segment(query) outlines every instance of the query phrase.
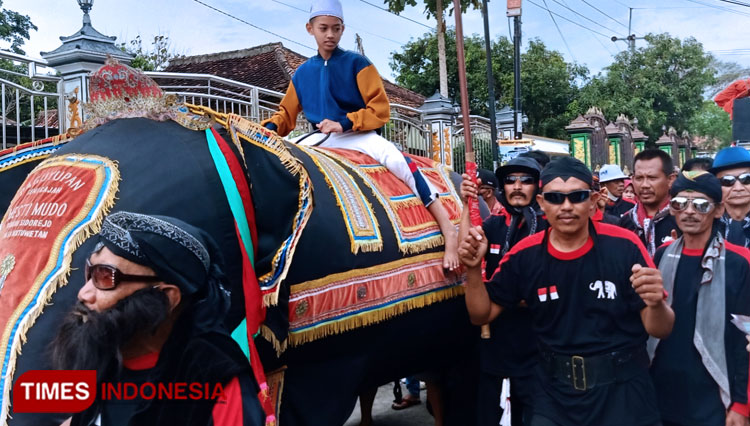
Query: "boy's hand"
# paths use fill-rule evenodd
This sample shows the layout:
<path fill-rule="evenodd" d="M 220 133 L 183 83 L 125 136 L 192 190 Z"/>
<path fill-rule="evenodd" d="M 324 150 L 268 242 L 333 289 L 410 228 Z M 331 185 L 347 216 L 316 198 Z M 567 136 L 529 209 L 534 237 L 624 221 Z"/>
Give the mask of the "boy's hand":
<path fill-rule="evenodd" d="M 343 128 L 340 123 L 328 119 L 324 119 L 324 120 L 317 124 L 317 128 L 324 134 L 335 133 L 343 133 Z"/>
<path fill-rule="evenodd" d="M 460 194 L 462 202 L 466 204 L 468 197 L 477 198 L 478 196 L 478 187 L 474 180 L 468 174 L 464 173 L 461 178 L 463 178 L 460 189 Z"/>

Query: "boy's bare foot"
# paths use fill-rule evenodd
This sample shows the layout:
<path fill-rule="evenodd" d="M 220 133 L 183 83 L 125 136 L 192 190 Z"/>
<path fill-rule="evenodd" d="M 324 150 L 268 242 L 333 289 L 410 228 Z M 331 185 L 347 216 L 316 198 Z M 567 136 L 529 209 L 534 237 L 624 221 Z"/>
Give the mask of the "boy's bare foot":
<path fill-rule="evenodd" d="M 460 263 L 457 251 L 458 245 L 458 241 L 457 234 L 454 229 L 451 228 L 448 233 L 444 232 L 445 246 L 445 250 L 443 260 L 443 267 L 444 269 L 452 271 L 458 268 Z"/>
<path fill-rule="evenodd" d="M 438 198 L 427 207 L 435 219 L 444 237 L 445 243 L 445 253 L 443 259 L 443 268 L 452 271 L 458 268 L 460 263 L 457 251 L 458 247 L 458 238 L 456 230 L 454 226 L 451 222 L 448 214 L 442 204 L 441 200 Z"/>

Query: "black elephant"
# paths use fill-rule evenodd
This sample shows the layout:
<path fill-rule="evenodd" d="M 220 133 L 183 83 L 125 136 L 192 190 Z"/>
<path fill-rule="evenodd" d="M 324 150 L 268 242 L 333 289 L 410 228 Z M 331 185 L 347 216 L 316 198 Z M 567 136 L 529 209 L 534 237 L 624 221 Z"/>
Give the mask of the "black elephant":
<path fill-rule="evenodd" d="M 61 416 L 15 413 L 10 406 L 12 380 L 27 371 L 49 368 L 46 350 L 59 320 L 71 306 L 83 281 L 82 265 L 91 251 L 98 221 L 109 212 L 122 210 L 174 216 L 207 230 L 223 248 L 232 295 L 232 309 L 226 321 L 231 330 L 247 318 L 250 329 L 266 308 L 263 330 L 254 340 L 267 371 L 280 425 L 343 425 L 354 407 L 359 392 L 414 372 L 473 365 L 471 356 L 477 333 L 470 325 L 464 304 L 460 276 L 444 275 L 440 263 L 441 237 L 434 226 L 424 224 L 426 210 L 365 158 L 340 152 L 327 152 L 293 146 L 249 121 L 200 109 L 189 111 L 180 105 L 181 119 L 122 118 L 110 120 L 63 144 L 22 183 L 18 175 L 0 173 L 4 192 L 21 186 L 0 227 L 0 262 L 12 254 L 18 260 L 8 273 L 0 272 L 0 319 L 2 326 L 2 421 L 12 425 L 60 424 Z M 26 222 L 29 212 L 21 209 L 23 200 L 59 201 L 67 195 L 37 182 L 55 178 L 67 183 L 66 191 L 91 191 L 76 206 L 67 207 L 59 223 L 52 221 L 42 239 L 43 222 Z M 459 384 L 446 390 L 450 401 L 452 391 L 460 402 L 447 406 L 447 424 L 470 424 L 472 386 Z M 444 197 L 455 199 L 454 216 L 461 208 L 444 169 L 425 166 L 425 173 L 446 184 Z M 64 170 L 93 164 L 100 169 L 86 182 L 84 169 L 77 181 Z M 49 242 L 47 264 L 55 260 L 57 269 L 45 269 L 38 252 Z M 470 379 L 471 375 L 450 376 L 453 384 Z M 24 262 L 26 252 L 35 252 L 35 264 Z M 258 289 L 247 287 L 257 277 Z"/>

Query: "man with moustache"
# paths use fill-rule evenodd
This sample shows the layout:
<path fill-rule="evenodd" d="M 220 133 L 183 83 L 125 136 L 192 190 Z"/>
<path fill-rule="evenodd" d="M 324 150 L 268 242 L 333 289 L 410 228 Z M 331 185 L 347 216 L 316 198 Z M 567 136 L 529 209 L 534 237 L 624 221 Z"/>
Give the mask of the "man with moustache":
<path fill-rule="evenodd" d="M 723 215 L 722 188 L 718 179 L 707 171 L 683 171 L 672 185 L 670 210 L 683 234 L 680 238 L 657 249 L 655 261 L 662 273 L 668 302 L 674 311 L 676 320 L 671 335 L 663 340 L 653 339 L 649 340 L 649 353 L 652 359 L 650 370 L 657 392 L 662 421 L 665 426 L 748 426 L 748 354 L 745 350 L 744 333 L 730 323 L 731 314 L 749 315 L 750 311 L 750 251 L 725 240 L 718 230 L 718 219 Z"/>
<path fill-rule="evenodd" d="M 710 172 L 717 176 L 721 182 L 725 212 L 720 219 L 720 230 L 726 240 L 734 244 L 745 247 L 750 247 L 750 152 L 741 147 L 731 147 L 720 150 L 716 156 Z"/>
<path fill-rule="evenodd" d="M 649 254 L 653 256 L 657 248 L 664 243 L 671 240 L 672 231 L 680 232 L 674 219 L 669 213 L 669 189 L 675 178 L 674 168 L 672 158 L 664 151 L 657 149 L 648 149 L 637 154 L 634 159 L 634 173 L 632 181 L 638 201 L 636 205 L 621 217 L 619 225 L 636 233 L 644 244 Z"/>
<path fill-rule="evenodd" d="M 102 383 L 133 383 L 139 386 L 145 383 L 199 383 L 213 389 L 221 385 L 224 397 L 217 400 L 206 394 L 202 399 L 168 400 L 138 398 L 129 401 L 97 399 L 90 408 L 72 417 L 70 425 L 153 425 L 172 424 L 201 426 L 212 425 L 264 425 L 266 419 L 257 396 L 258 388 L 246 356 L 224 328 L 223 323 L 229 304 L 229 294 L 223 287 L 222 257 L 211 237 L 203 231 L 175 218 L 120 212 L 109 215 L 103 222 L 98 243 L 86 262 L 85 271 L 86 282 L 77 295 L 79 302 L 61 325 L 59 332 L 51 346 L 53 364 L 60 369 L 96 370 L 98 386 Z"/>
<path fill-rule="evenodd" d="M 532 426 L 650 426 L 660 424 L 654 389 L 649 376 L 646 343 L 648 335 L 664 338 L 670 334 L 675 315 L 665 302 L 661 276 L 642 244 L 633 234 L 615 226 L 591 222 L 590 216 L 599 193 L 592 191 L 592 172 L 582 163 L 573 157 L 563 157 L 544 168 L 540 177 L 542 186 L 537 201 L 546 214 L 550 228 L 519 241 L 503 258 L 490 281 L 485 283 L 481 273 L 481 261 L 489 246 L 482 227 L 471 227 L 467 212 L 462 215 L 461 235 L 467 235 L 459 244 L 459 257 L 467 269 L 465 300 L 472 324 L 486 324 L 522 302 L 528 306 L 539 349 L 539 363 L 534 372 L 538 385 L 534 394 Z"/>
<path fill-rule="evenodd" d="M 530 420 L 534 382 L 533 369 L 537 362 L 537 349 L 529 311 L 525 306 L 516 306 L 501 317 L 490 323 L 490 338 L 480 340 L 480 379 L 477 404 L 478 425 L 497 425 L 501 420 L 500 400 L 503 378 L 510 378 L 511 422 L 513 426 L 519 426 Z M 522 239 L 546 228 L 547 223 L 536 201 L 539 185 L 540 166 L 534 159 L 519 156 L 496 170 L 497 179 L 502 185 L 500 201 L 504 207 L 501 213 L 493 215 L 485 220 L 482 227 L 491 247 L 485 257 L 485 271 L 484 278 L 488 280 L 494 273 L 501 258 Z M 476 197 L 485 183 L 481 173 L 479 187 L 464 173 L 461 188 L 461 193 L 467 215 L 467 197 Z"/>

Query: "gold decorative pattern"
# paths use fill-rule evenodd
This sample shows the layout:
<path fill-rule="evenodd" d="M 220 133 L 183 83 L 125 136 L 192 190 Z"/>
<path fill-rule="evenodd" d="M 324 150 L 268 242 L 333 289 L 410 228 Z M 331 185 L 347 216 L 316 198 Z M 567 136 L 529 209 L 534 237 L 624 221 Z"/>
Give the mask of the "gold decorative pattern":
<path fill-rule="evenodd" d="M 300 145 L 298 148 L 307 154 L 314 162 L 323 175 L 328 185 L 335 197 L 350 239 L 350 248 L 352 253 L 383 251 L 383 241 L 376 216 L 371 205 L 352 177 L 341 165 L 314 149 Z"/>

